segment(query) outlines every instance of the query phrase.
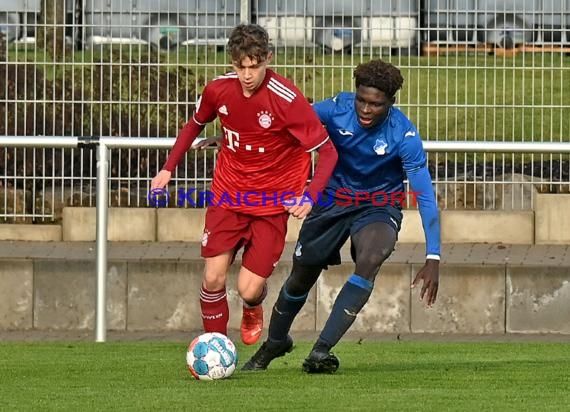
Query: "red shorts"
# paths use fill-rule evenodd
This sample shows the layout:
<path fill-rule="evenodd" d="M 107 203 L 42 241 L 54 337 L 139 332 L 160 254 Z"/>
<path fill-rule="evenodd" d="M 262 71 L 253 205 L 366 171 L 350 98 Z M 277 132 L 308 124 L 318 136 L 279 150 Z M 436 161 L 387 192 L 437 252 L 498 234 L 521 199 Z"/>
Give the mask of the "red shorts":
<path fill-rule="evenodd" d="M 214 257 L 228 251 L 234 250 L 234 258 L 238 250 L 243 246 L 244 250 L 242 258 L 242 265 L 249 270 L 258 275 L 265 278 L 270 276 L 278 262 L 283 251 L 287 229 L 287 221 L 289 216 L 287 212 L 281 214 L 269 216 L 258 216 L 240 213 L 216 206 L 209 206 L 206 211 L 205 226 L 202 241 L 201 256 L 206 257 Z"/>

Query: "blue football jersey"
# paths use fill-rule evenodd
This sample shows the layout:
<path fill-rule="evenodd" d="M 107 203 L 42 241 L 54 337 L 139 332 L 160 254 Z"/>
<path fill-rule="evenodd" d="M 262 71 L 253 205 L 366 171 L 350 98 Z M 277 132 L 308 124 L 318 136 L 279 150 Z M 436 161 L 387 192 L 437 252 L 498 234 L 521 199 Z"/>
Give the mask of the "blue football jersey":
<path fill-rule="evenodd" d="M 367 191 L 371 193 L 378 191 L 386 193 L 402 192 L 404 189 L 403 182 L 406 173 L 424 167 L 427 163 L 420 136 L 415 126 L 399 109 L 392 107 L 388 116 L 383 123 L 371 128 L 364 128 L 360 126 L 354 106 L 355 93 L 343 92 L 334 97 L 314 104 L 314 108 L 329 134 L 339 154 L 338 161 L 327 187 L 334 191 L 340 188 L 355 191 Z"/>
<path fill-rule="evenodd" d="M 354 105 L 356 93 L 342 92 L 334 97 L 313 104 L 314 109 L 326 128 L 338 152 L 338 161 L 325 191 L 336 192 L 340 189 L 344 195 L 366 192 L 373 194 L 378 191 L 387 195 L 405 192 L 403 180 L 407 177 L 415 193 L 426 239 L 426 255 L 440 255 L 440 232 L 438 208 L 426 162 L 426 158 L 420 135 L 415 126 L 398 108 L 392 106 L 388 115 L 384 122 L 371 128 L 363 128 L 359 123 Z"/>

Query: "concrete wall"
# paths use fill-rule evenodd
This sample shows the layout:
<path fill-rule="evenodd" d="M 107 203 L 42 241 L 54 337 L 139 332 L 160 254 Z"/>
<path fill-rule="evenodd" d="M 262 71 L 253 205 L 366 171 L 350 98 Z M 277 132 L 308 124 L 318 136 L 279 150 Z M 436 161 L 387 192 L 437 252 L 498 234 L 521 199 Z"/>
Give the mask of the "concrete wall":
<path fill-rule="evenodd" d="M 535 219 L 535 240 L 537 244 L 566 244 L 570 243 L 570 194 L 540 194 L 536 196 Z"/>
<path fill-rule="evenodd" d="M 452 248 L 470 242 L 482 244 L 497 244 L 497 257 L 492 260 L 472 253 L 441 266 L 441 284 L 437 305 L 427 310 L 409 286 L 421 260 L 405 259 L 384 266 L 371 299 L 352 327 L 353 331 L 452 333 L 570 333 L 570 267 L 554 263 L 552 253 L 561 253 L 553 249 L 570 244 L 570 195 L 538 194 L 533 212 L 464 211 L 446 210 L 441 211 L 442 241 Z M 81 330 L 94 328 L 95 282 L 95 263 L 93 257 L 59 259 L 55 256 L 32 258 L 22 255 L 18 259 L 9 254 L 0 263 L 0 329 L 62 329 Z M 193 330 L 201 328 L 198 299 L 203 263 L 197 252 L 177 259 L 157 259 L 155 255 L 134 259 L 127 256 L 108 263 L 107 297 L 108 301 L 107 318 L 109 328 L 115 330 Z M 201 240 L 205 211 L 200 209 L 109 208 L 108 236 L 110 241 L 168 242 L 197 242 Z M 0 225 L 0 240 L 74 241 L 73 245 L 95 240 L 95 208 L 65 208 L 62 225 Z M 323 326 L 336 295 L 353 269 L 350 263 L 332 268 L 321 277 L 294 325 L 294 330 L 318 330 Z M 399 243 L 415 244 L 423 250 L 424 236 L 417 210 L 406 210 Z M 270 288 L 265 309 L 267 315 L 290 268 L 289 258 L 283 258 L 270 280 Z M 230 274 L 228 294 L 231 313 L 230 328 L 239 328 L 241 302 L 235 290 L 235 272 Z M 500 257 L 501 243 L 513 245 L 521 254 L 532 247 L 531 260 L 537 264 L 523 264 L 516 253 L 508 260 Z M 302 222 L 290 218 L 287 241 L 295 241 Z"/>
<path fill-rule="evenodd" d="M 384 266 L 372 296 L 350 331 L 400 333 L 463 333 L 478 334 L 515 333 L 570 333 L 570 269 L 561 267 L 501 265 L 442 265 L 438 303 L 429 309 L 419 300 L 419 290 L 411 290 L 409 286 L 419 267 L 415 264 L 390 264 Z M 22 259 L 2 262 L 0 266 L 0 330 L 80 330 L 93 329 L 95 320 L 95 269 L 93 261 L 71 260 Z M 108 266 L 107 289 L 107 321 L 109 330 L 148 331 L 199 330 L 201 325 L 198 297 L 203 265 L 200 259 L 184 261 L 151 260 L 111 261 Z M 322 328 L 338 292 L 353 269 L 353 264 L 345 263 L 326 271 L 311 292 L 307 303 L 293 325 L 293 331 L 314 331 Z M 283 282 L 290 270 L 292 264 L 284 258 L 269 281 L 269 294 L 264 304 L 267 318 Z M 242 304 L 235 287 L 237 264 L 229 276 L 228 295 L 231 315 L 230 328 L 239 329 Z"/>

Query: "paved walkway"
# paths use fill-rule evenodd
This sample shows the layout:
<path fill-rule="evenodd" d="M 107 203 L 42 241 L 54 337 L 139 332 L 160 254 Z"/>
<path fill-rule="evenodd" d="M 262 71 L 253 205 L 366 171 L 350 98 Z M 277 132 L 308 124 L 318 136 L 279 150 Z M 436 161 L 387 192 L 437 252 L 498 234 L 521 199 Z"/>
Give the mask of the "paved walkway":
<path fill-rule="evenodd" d="M 442 264 L 499 265 L 504 264 L 530 266 L 570 267 L 570 245 L 513 245 L 470 243 L 466 244 L 443 244 L 442 249 Z M 113 261 L 168 260 L 173 261 L 200 260 L 200 244 L 196 242 L 108 242 L 108 260 Z M 44 242 L 22 241 L 0 241 L 0 259 L 46 259 L 85 260 L 96 259 L 96 242 Z M 390 258 L 389 263 L 424 263 L 425 250 L 423 244 L 408 244 L 400 243 Z M 281 259 L 289 259 L 294 249 L 294 243 L 288 243 Z M 343 261 L 350 261 L 349 247 L 344 247 L 342 255 Z"/>

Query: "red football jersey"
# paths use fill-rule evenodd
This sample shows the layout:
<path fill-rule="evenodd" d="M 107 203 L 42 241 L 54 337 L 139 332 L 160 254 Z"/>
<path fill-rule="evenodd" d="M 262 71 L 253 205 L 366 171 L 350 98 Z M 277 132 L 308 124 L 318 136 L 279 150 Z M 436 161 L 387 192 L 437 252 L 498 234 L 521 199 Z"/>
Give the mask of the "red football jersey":
<path fill-rule="evenodd" d="M 282 199 L 301 195 L 307 181 L 311 159 L 310 152 L 321 145 L 328 139 L 328 135 L 308 101 L 293 83 L 267 68 L 265 79 L 251 97 L 244 96 L 236 73 L 220 76 L 206 85 L 196 107 L 193 119 L 201 125 L 210 122 L 219 117 L 224 136 L 214 173 L 212 188 L 213 197 L 208 204 L 216 204 L 236 211 L 261 216 L 283 213 Z"/>

